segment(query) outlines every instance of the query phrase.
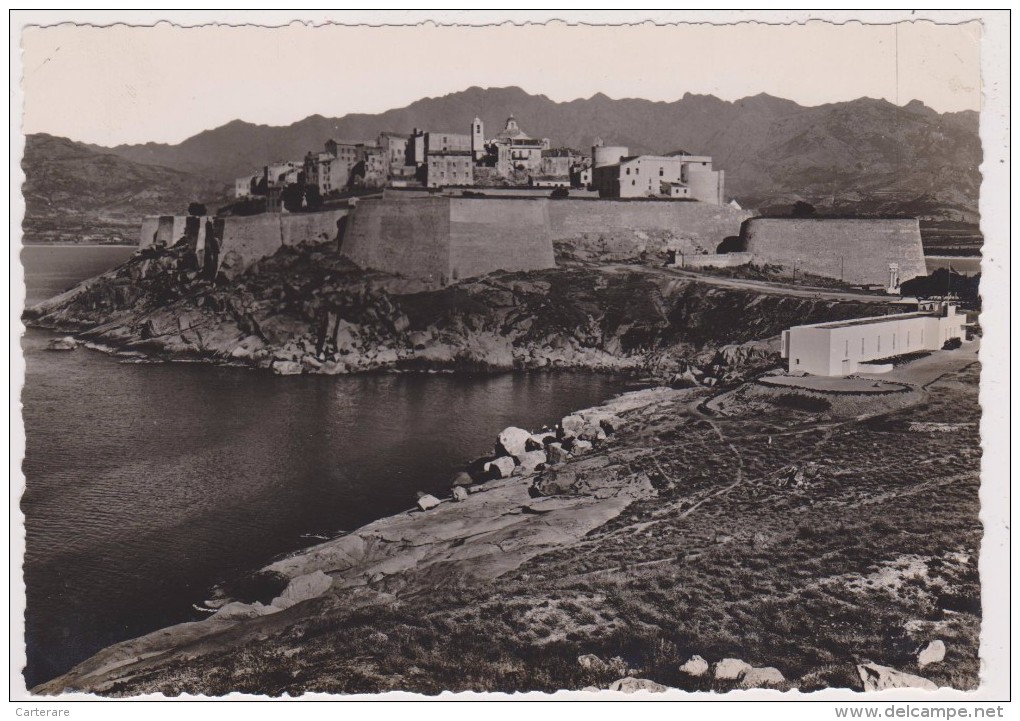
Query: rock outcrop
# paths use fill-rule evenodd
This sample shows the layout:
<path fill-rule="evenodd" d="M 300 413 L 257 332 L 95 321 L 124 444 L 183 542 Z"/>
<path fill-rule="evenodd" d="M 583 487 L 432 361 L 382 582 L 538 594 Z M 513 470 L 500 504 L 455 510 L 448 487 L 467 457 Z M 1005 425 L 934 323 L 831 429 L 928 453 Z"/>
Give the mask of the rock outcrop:
<path fill-rule="evenodd" d="M 718 662 L 715 667 L 714 674 L 714 679 L 722 681 L 736 681 L 753 668 L 751 665 L 741 660 L 732 658 L 727 658 Z"/>
<path fill-rule="evenodd" d="M 925 678 L 874 663 L 867 663 L 857 665 L 857 670 L 865 691 L 878 691 L 899 688 L 915 688 L 929 690 L 937 690 L 937 685 Z"/>
<path fill-rule="evenodd" d="M 686 675 L 697 678 L 705 676 L 709 671 L 709 665 L 705 659 L 699 655 L 694 655 L 686 662 L 679 667 L 680 672 Z"/>
<path fill-rule="evenodd" d="M 630 677 L 626 677 L 613 682 L 608 688 L 609 691 L 616 691 L 630 694 L 640 691 L 647 691 L 653 693 L 660 693 L 668 691 L 668 687 L 648 679 Z"/>
<path fill-rule="evenodd" d="M 188 247 L 146 248 L 123 265 L 25 311 L 26 323 L 74 332 L 82 339 L 159 358 L 185 358 L 251 366 L 281 373 L 343 374 L 385 369 L 542 370 L 566 368 L 621 372 L 645 372 L 666 379 L 695 367 L 714 383 L 778 362 L 777 346 L 763 345 L 753 350 L 740 345 L 750 338 L 769 338 L 793 324 L 874 315 L 877 304 L 818 300 L 708 284 L 639 267 L 612 270 L 567 268 L 519 273 L 498 273 L 441 287 L 357 268 L 340 256 L 332 243 L 286 246 L 236 275 L 222 273 L 213 280 L 195 272 Z M 593 441 L 612 429 L 589 417 L 560 428 L 565 437 Z"/>
<path fill-rule="evenodd" d="M 54 339 L 47 344 L 46 349 L 52 351 L 74 351 L 78 346 L 77 341 L 71 336 L 65 336 L 60 338 Z"/>
<path fill-rule="evenodd" d="M 501 432 L 497 439 L 497 452 L 509 456 L 518 457 L 524 454 L 528 450 L 527 445 L 531 437 L 530 431 L 515 427 L 508 427 Z"/>
<path fill-rule="evenodd" d="M 786 679 L 780 671 L 773 667 L 753 667 L 743 672 L 739 678 L 739 686 L 742 688 L 765 688 L 779 686 L 785 683 Z"/>
<path fill-rule="evenodd" d="M 943 641 L 937 639 L 930 642 L 925 648 L 921 650 L 918 656 L 918 667 L 923 668 L 928 665 L 942 662 L 946 654 L 946 647 Z"/>

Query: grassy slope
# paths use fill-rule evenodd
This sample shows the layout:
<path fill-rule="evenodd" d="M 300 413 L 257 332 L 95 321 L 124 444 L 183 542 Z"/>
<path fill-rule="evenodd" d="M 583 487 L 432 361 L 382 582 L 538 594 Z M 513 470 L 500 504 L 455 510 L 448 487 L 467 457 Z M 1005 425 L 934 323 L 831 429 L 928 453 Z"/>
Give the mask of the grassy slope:
<path fill-rule="evenodd" d="M 778 668 L 800 689 L 858 686 L 853 663 L 871 660 L 917 674 L 916 651 L 934 637 L 946 641 L 947 659 L 920 672 L 940 684 L 969 689 L 977 686 L 980 610 L 977 556 L 981 535 L 978 497 L 980 444 L 976 424 L 949 434 L 910 432 L 910 421 L 953 422 L 977 420 L 977 362 L 936 380 L 918 404 L 865 419 L 842 420 L 825 411 L 728 403 L 726 415 L 702 416 L 688 403 L 665 403 L 630 415 L 626 427 L 600 451 L 610 466 L 652 479 L 659 496 L 634 502 L 623 514 L 570 547 L 534 559 L 481 589 L 448 581 L 419 597 L 403 598 L 389 606 L 353 609 L 336 599 L 315 599 L 224 647 L 183 649 L 186 656 L 134 671 L 110 689 L 114 694 L 248 691 L 266 693 L 479 690 L 551 690 L 605 684 L 628 672 L 690 690 L 714 687 L 680 675 L 677 667 L 695 652 L 712 662 L 730 656 Z M 614 670 L 584 671 L 575 659 L 586 652 L 617 659 Z M 790 463 L 804 471 L 803 483 L 788 482 Z"/>

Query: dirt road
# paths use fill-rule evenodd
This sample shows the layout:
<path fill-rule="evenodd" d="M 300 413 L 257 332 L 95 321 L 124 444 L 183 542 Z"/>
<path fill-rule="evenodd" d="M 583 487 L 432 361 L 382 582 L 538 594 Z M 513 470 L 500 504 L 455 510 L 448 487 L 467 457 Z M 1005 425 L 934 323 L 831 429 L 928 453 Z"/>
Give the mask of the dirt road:
<path fill-rule="evenodd" d="M 896 297 L 890 296 L 883 296 L 860 292 L 844 291 L 808 286 L 798 286 L 782 283 L 723 277 L 672 268 L 637 265 L 616 264 L 612 265 L 600 266 L 601 270 L 608 272 L 619 272 L 623 271 L 648 273 L 694 280 L 711 285 L 757 291 L 764 293 L 824 300 L 865 302 L 879 304 L 887 304 Z"/>

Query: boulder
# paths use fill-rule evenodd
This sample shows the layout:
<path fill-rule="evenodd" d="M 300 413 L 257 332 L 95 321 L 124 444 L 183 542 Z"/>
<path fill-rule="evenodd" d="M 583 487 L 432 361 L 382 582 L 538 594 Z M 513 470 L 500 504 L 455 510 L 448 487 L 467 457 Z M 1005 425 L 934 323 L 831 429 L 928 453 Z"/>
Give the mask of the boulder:
<path fill-rule="evenodd" d="M 693 655 L 689 660 L 679 667 L 680 672 L 692 677 L 701 677 L 707 674 L 709 670 L 709 665 L 705 659 L 699 655 Z"/>
<path fill-rule="evenodd" d="M 280 609 L 288 608 L 300 602 L 321 596 L 332 586 L 333 579 L 319 569 L 312 573 L 299 576 L 291 580 L 282 594 L 271 602 L 271 606 Z"/>
<path fill-rule="evenodd" d="M 918 666 L 922 668 L 930 664 L 943 662 L 946 654 L 946 647 L 943 641 L 939 640 L 933 640 L 918 654 Z"/>
<path fill-rule="evenodd" d="M 598 422 L 603 431 L 607 434 L 612 434 L 618 431 L 622 427 L 623 423 L 622 419 L 618 416 L 614 415 L 609 415 L 599 418 Z"/>
<path fill-rule="evenodd" d="M 532 434 L 526 443 L 526 450 L 530 451 L 543 449 L 550 443 L 556 441 L 556 435 L 550 432 L 548 433 L 544 433 Z"/>
<path fill-rule="evenodd" d="M 735 681 L 748 671 L 752 669 L 751 665 L 741 660 L 732 658 L 727 658 L 718 662 L 715 667 L 714 678 L 717 680 L 726 680 Z"/>
<path fill-rule="evenodd" d="M 357 328 L 345 320 L 339 321 L 334 339 L 334 344 L 338 352 L 345 355 L 354 351 L 359 344 L 357 332 Z"/>
<path fill-rule="evenodd" d="M 786 680 L 782 673 L 777 669 L 773 667 L 755 667 L 746 671 L 740 676 L 739 685 L 743 688 L 764 688 L 783 684 Z"/>
<path fill-rule="evenodd" d="M 527 451 L 516 457 L 520 465 L 520 472 L 526 474 L 532 473 L 547 462 L 547 457 L 545 451 L 541 450 Z"/>
<path fill-rule="evenodd" d="M 485 464 L 484 469 L 487 473 L 495 474 L 497 478 L 507 478 L 512 475 L 516 467 L 514 459 L 506 456 L 503 456 Z"/>
<path fill-rule="evenodd" d="M 559 443 L 550 443 L 546 448 L 547 464 L 561 464 L 566 462 L 570 457 L 570 453 Z"/>
<path fill-rule="evenodd" d="M 576 440 L 571 447 L 571 453 L 575 455 L 581 455 L 592 450 L 593 446 L 592 443 L 586 440 Z"/>
<path fill-rule="evenodd" d="M 526 430 L 512 426 L 505 429 L 498 435 L 497 442 L 497 453 L 501 452 L 509 456 L 519 456 L 526 452 L 527 441 L 531 438 L 531 434 Z"/>
<path fill-rule="evenodd" d="M 453 486 L 452 493 L 452 497 L 454 501 L 463 501 L 468 498 L 469 492 L 465 486 L 461 485 Z"/>
<path fill-rule="evenodd" d="M 577 438 L 587 425 L 588 425 L 584 418 L 578 415 L 571 414 L 565 417 L 561 420 L 560 427 L 560 433 L 562 438 Z"/>
<path fill-rule="evenodd" d="M 896 670 L 892 668 L 873 663 L 857 664 L 857 670 L 862 682 L 864 691 L 878 691 L 895 688 L 918 688 L 928 690 L 937 690 L 937 685 L 925 678 Z"/>
<path fill-rule="evenodd" d="M 452 487 L 469 486 L 473 485 L 474 481 L 471 476 L 467 472 L 461 471 L 455 475 L 451 483 Z"/>
<path fill-rule="evenodd" d="M 348 373 L 348 369 L 346 363 L 339 361 L 327 361 L 322 364 L 319 372 L 326 375 L 336 375 Z"/>
<path fill-rule="evenodd" d="M 418 507 L 423 511 L 427 511 L 440 505 L 440 501 L 432 495 L 425 494 L 418 498 L 417 503 Z"/>
<path fill-rule="evenodd" d="M 421 331 L 416 331 L 409 334 L 408 339 L 409 345 L 415 350 L 423 350 L 428 346 L 432 339 L 431 334 Z"/>
<path fill-rule="evenodd" d="M 237 601 L 224 604 L 211 618 L 222 619 L 220 620 L 233 619 L 251 618 L 266 615 L 265 607 L 260 603 L 248 604 Z"/>
<path fill-rule="evenodd" d="M 577 658 L 578 663 L 581 668 L 587 671 L 598 672 L 603 672 L 609 667 L 601 658 L 594 654 L 584 654 Z"/>
<path fill-rule="evenodd" d="M 277 360 L 272 363 L 271 368 L 274 374 L 283 376 L 292 375 L 299 375 L 302 371 L 302 365 L 293 361 Z"/>
<path fill-rule="evenodd" d="M 655 693 L 668 691 L 668 687 L 650 680 L 631 677 L 627 676 L 614 682 L 609 686 L 608 690 L 626 693 L 633 693 L 639 691 L 647 691 Z"/>
<path fill-rule="evenodd" d="M 580 691 L 592 693 L 599 692 L 603 689 L 593 686 L 587 686 L 583 688 Z"/>
<path fill-rule="evenodd" d="M 64 337 L 53 339 L 47 344 L 46 349 L 53 351 L 72 351 L 76 349 L 78 345 L 77 341 L 72 336 L 64 336 Z"/>

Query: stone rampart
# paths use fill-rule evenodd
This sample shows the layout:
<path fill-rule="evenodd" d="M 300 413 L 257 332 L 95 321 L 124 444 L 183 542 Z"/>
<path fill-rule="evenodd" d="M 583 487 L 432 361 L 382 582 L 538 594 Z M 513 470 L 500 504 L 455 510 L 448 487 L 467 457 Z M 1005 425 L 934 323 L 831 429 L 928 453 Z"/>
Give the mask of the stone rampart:
<path fill-rule="evenodd" d="M 898 264 L 900 281 L 927 274 L 917 219 L 836 219 L 754 218 L 745 223 L 741 235 L 741 249 L 752 254 L 756 264 L 770 263 L 806 273 L 842 280 L 850 284 L 886 286 L 890 276 L 889 265 Z"/>
<path fill-rule="evenodd" d="M 320 212 L 283 214 L 279 214 L 281 239 L 282 245 L 294 245 L 306 242 L 324 242 L 337 240 L 339 232 L 339 223 L 348 213 L 347 209 L 336 209 Z"/>
<path fill-rule="evenodd" d="M 530 271 L 556 267 L 549 233 L 548 200 L 501 200 L 455 198 L 450 201 L 449 231 L 450 235 L 450 276 L 453 280 L 483 275 L 498 270 Z"/>
<path fill-rule="evenodd" d="M 352 212 L 341 246 L 342 253 L 363 267 L 419 278 L 439 283 L 483 275 L 500 270 L 534 270 L 556 267 L 548 231 L 547 200 L 432 197 L 425 198 L 377 199 L 361 201 Z"/>
<path fill-rule="evenodd" d="M 677 254 L 673 267 L 694 269 L 703 268 L 720 268 L 735 267 L 751 263 L 753 259 L 752 253 L 735 252 L 734 253 L 712 254 L 695 254 L 691 255 Z"/>
<path fill-rule="evenodd" d="M 729 207 L 693 202 L 634 202 L 591 199 L 404 197 L 391 197 L 361 200 L 353 211 L 342 244 L 342 252 L 361 266 L 441 282 L 487 274 L 496 270 L 527 271 L 555 267 L 552 242 L 558 240 L 575 240 L 603 247 L 609 245 L 636 252 L 645 248 L 653 234 L 659 246 L 712 254 L 725 237 L 739 233 L 741 223 L 752 214 Z"/>
<path fill-rule="evenodd" d="M 668 201 L 644 201 L 567 199 L 549 201 L 550 233 L 554 241 L 578 240 L 595 241 L 613 246 L 624 244 L 643 244 L 650 233 L 658 237 L 669 236 L 675 241 L 672 245 L 687 252 L 715 253 L 719 245 L 726 237 L 739 235 L 742 222 L 753 214 L 727 206 L 696 202 Z"/>
<path fill-rule="evenodd" d="M 230 276 L 235 276 L 257 261 L 274 254 L 283 245 L 295 245 L 305 242 L 325 242 L 337 239 L 339 234 L 338 222 L 349 213 L 347 209 L 337 209 L 314 213 L 266 213 L 250 216 L 231 216 L 223 218 L 222 233 L 219 239 L 219 254 L 220 270 Z"/>
<path fill-rule="evenodd" d="M 437 197 L 415 198 L 361 200 L 352 210 L 341 244 L 341 252 L 360 266 L 443 283 L 450 279 L 450 199 Z"/>
<path fill-rule="evenodd" d="M 173 245 L 184 236 L 187 216 L 179 216 L 167 215 L 165 216 L 147 216 L 143 218 L 139 236 L 139 247 L 143 248 L 154 245 L 164 245 L 168 247 Z"/>

